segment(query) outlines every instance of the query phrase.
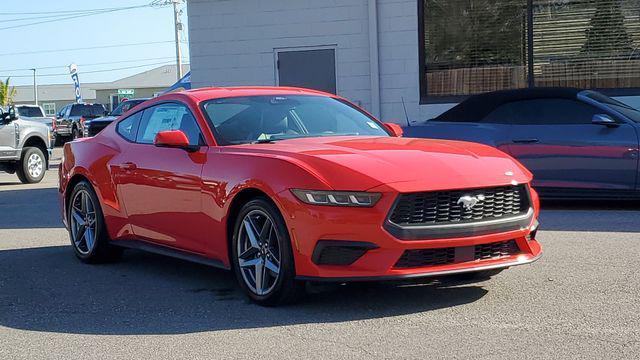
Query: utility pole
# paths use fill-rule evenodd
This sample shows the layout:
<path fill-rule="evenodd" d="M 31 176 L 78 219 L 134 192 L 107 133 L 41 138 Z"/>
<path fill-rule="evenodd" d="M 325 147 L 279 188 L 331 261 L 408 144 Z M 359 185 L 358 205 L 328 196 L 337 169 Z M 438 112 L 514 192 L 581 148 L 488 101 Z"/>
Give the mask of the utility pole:
<path fill-rule="evenodd" d="M 175 37 L 176 56 L 177 76 L 178 81 L 183 77 L 182 70 L 182 60 L 181 56 L 180 35 L 183 25 L 180 20 L 180 16 L 182 11 L 178 7 L 182 0 L 172 0 L 174 12 Z"/>
<path fill-rule="evenodd" d="M 36 70 L 37 69 L 33 68 L 29 70 L 32 70 L 33 72 L 33 93 L 34 101 L 35 105 L 38 105 L 38 98 L 37 79 Z"/>

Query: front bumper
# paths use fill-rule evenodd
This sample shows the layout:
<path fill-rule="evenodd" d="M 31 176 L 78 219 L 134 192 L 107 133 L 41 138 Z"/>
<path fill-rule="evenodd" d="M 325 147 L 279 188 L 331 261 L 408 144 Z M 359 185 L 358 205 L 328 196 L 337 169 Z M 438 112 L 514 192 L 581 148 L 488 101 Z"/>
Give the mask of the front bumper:
<path fill-rule="evenodd" d="M 528 264 L 532 263 L 538 260 L 542 257 L 542 252 L 539 252 L 537 256 L 531 257 L 525 257 L 511 261 L 507 261 L 494 264 L 490 264 L 480 265 L 472 267 L 437 271 L 431 271 L 419 273 L 415 273 L 400 275 L 379 276 L 369 277 L 364 276 L 356 277 L 332 277 L 319 277 L 297 276 L 296 279 L 304 281 L 337 282 L 355 282 L 378 281 L 396 281 L 405 280 L 447 276 L 467 273 L 500 269 L 505 269 L 510 267 Z"/>
<path fill-rule="evenodd" d="M 535 238 L 539 208 L 537 194 L 531 192 L 532 215 L 528 219 L 528 223 L 514 230 L 491 233 L 474 236 L 402 240 L 395 236 L 384 227 L 385 221 L 396 196 L 394 193 L 385 193 L 374 208 L 347 208 L 309 205 L 300 203 L 289 191 L 280 193 L 280 206 L 290 231 L 295 262 L 297 278 L 301 280 L 326 281 L 360 281 L 393 280 L 442 276 L 463 273 L 505 268 L 531 263 L 540 258 L 542 254 L 541 246 Z M 398 266 L 400 259 L 406 251 L 453 248 L 462 250 L 473 249 L 477 246 L 512 241 L 517 245 L 517 252 L 491 258 L 469 259 L 441 264 L 431 264 L 423 266 L 405 267 Z M 355 261 L 347 265 L 323 265 L 314 260 L 314 252 L 320 241 L 329 242 L 341 242 L 366 243 L 374 245 Z"/>
<path fill-rule="evenodd" d="M 55 131 L 55 135 L 58 136 L 70 136 L 72 133 L 72 129 L 68 125 L 60 124 L 58 125 L 56 125 Z"/>

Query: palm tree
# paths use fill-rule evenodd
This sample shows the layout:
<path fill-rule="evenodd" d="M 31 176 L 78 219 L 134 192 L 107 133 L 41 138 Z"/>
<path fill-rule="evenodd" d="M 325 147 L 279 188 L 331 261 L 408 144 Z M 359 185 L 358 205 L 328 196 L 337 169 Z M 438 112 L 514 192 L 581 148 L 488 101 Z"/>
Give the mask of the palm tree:
<path fill-rule="evenodd" d="M 15 87 L 10 87 L 9 83 L 11 78 L 7 78 L 4 82 L 0 79 L 0 105 L 5 106 L 6 106 L 12 103 L 17 91 L 16 91 Z"/>

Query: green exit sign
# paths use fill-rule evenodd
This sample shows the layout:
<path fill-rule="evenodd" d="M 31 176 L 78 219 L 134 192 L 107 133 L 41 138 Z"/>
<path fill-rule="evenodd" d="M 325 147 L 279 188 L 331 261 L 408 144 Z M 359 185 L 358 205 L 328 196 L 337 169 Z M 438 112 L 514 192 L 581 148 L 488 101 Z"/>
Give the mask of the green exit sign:
<path fill-rule="evenodd" d="M 118 95 L 122 97 L 133 97 L 135 93 L 135 90 L 133 89 L 118 89 Z"/>

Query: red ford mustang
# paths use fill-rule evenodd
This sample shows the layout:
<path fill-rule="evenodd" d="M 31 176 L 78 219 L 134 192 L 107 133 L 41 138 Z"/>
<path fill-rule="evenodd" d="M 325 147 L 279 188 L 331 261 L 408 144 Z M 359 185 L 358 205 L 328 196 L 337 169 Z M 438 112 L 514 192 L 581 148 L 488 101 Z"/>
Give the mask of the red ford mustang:
<path fill-rule="evenodd" d="M 488 146 L 464 142 L 401 138 L 398 126 L 384 124 L 346 100 L 330 94 L 295 88 L 253 88 L 209 88 L 165 95 L 146 102 L 120 118 L 96 136 L 65 144 L 60 173 L 60 196 L 63 218 L 77 256 L 86 263 L 115 259 L 127 248 L 138 248 L 235 271 L 241 287 L 259 304 L 273 305 L 291 301 L 300 294 L 304 281 L 340 281 L 387 280 L 459 274 L 490 276 L 505 268 L 535 261 L 542 253 L 537 240 L 538 195 L 530 188 L 531 174 L 509 156 Z"/>

